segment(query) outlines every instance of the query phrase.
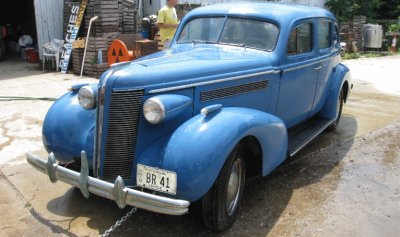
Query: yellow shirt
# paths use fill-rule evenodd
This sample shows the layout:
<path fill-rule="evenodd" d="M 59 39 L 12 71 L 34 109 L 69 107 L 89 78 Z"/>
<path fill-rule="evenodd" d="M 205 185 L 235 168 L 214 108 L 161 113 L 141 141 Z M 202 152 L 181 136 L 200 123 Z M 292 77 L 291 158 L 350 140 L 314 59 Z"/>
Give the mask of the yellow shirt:
<path fill-rule="evenodd" d="M 178 20 L 175 8 L 166 6 L 163 6 L 165 7 L 161 8 L 158 14 L 157 23 L 170 24 L 178 24 Z M 168 39 L 171 41 L 176 31 L 176 28 L 160 28 L 160 37 L 162 42 L 164 43 L 164 41 Z"/>

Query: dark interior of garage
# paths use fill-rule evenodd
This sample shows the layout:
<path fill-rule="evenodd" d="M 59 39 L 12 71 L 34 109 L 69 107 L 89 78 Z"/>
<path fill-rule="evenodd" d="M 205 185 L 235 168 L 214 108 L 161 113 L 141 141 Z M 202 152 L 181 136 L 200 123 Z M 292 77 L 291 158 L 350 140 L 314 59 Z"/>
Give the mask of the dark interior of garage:
<path fill-rule="evenodd" d="M 34 0 L 14 0 L 10 1 L 6 1 L 0 8 L 0 52 L 0 59 L 6 57 L 4 56 L 17 55 L 21 49 L 17 46 L 19 38 L 24 35 L 28 35 L 33 39 L 32 45 L 35 45 L 37 43 L 37 39 L 35 19 L 34 4 Z"/>

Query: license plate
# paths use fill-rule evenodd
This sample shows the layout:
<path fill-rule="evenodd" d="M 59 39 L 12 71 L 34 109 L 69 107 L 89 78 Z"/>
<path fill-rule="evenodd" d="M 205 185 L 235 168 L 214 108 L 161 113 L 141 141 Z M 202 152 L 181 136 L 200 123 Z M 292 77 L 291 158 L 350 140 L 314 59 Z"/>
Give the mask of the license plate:
<path fill-rule="evenodd" d="M 137 166 L 137 177 L 136 181 L 138 186 L 146 188 L 153 190 L 162 192 L 175 195 L 176 193 L 177 180 L 177 176 L 175 172 L 165 170 L 151 167 L 139 164 Z"/>

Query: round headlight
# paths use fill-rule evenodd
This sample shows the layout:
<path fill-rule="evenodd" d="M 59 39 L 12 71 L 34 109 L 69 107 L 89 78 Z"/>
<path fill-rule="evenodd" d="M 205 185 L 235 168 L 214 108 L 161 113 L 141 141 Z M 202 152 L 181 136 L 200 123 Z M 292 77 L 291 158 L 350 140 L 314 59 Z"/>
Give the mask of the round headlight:
<path fill-rule="evenodd" d="M 93 109 L 96 105 L 96 94 L 92 87 L 90 86 L 84 86 L 80 88 L 78 92 L 78 100 L 80 105 L 85 109 L 90 110 L 88 109 Z"/>
<path fill-rule="evenodd" d="M 151 98 L 147 100 L 146 100 L 143 107 L 144 116 L 149 123 L 153 124 L 157 124 L 164 120 L 166 113 L 165 108 L 162 102 L 157 98 Z"/>

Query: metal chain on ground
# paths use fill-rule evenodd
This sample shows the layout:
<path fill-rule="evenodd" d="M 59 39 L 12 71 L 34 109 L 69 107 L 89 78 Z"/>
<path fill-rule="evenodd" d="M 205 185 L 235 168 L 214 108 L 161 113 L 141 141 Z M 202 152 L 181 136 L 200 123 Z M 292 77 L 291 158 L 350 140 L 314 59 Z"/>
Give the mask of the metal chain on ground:
<path fill-rule="evenodd" d="M 137 211 L 137 209 L 138 208 L 134 207 L 119 220 L 112 226 L 101 235 L 101 237 L 105 237 L 109 236 L 112 232 L 124 223 L 131 215 Z"/>

